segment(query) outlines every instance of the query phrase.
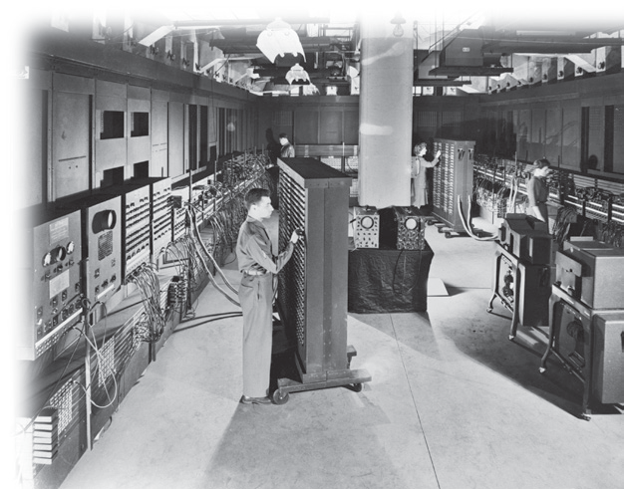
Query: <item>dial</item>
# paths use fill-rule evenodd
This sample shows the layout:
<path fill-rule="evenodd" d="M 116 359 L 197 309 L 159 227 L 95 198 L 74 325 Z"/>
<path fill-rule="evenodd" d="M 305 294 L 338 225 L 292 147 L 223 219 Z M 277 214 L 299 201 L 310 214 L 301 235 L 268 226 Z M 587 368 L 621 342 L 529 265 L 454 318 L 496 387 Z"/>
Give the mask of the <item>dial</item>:
<path fill-rule="evenodd" d="M 115 226 L 117 217 L 115 212 L 112 210 L 105 210 L 95 214 L 92 223 L 92 230 L 95 235 L 103 231 L 113 229 Z"/>
<path fill-rule="evenodd" d="M 416 219 L 410 217 L 405 220 L 404 224 L 407 229 L 412 230 L 416 228 L 417 226 L 417 224 Z"/>
<path fill-rule="evenodd" d="M 62 261 L 66 258 L 67 254 L 65 247 L 60 246 L 54 249 L 52 253 L 53 253 L 52 258 L 53 256 L 53 262 L 60 262 Z"/>
<path fill-rule="evenodd" d="M 66 251 L 67 249 L 67 254 L 71 254 L 74 252 L 75 248 L 75 243 L 72 241 L 71 241 L 67 244 Z"/>
<path fill-rule="evenodd" d="M 360 222 L 362 227 L 365 229 L 369 229 L 373 227 L 374 223 L 374 221 L 372 217 L 368 216 L 363 216 Z"/>
<path fill-rule="evenodd" d="M 51 265 L 52 261 L 52 254 L 49 252 L 45 254 L 42 260 L 42 263 L 44 267 Z"/>

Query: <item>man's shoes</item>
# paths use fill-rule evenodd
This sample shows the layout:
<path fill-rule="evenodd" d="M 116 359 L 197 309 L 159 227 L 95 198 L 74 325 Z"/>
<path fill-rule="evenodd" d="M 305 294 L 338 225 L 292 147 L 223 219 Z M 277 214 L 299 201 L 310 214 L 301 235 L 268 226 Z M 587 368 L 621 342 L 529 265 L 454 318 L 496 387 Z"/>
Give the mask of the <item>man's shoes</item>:
<path fill-rule="evenodd" d="M 241 403 L 246 404 L 271 404 L 272 402 L 268 396 L 260 397 L 250 397 L 243 395 L 240 400 Z"/>

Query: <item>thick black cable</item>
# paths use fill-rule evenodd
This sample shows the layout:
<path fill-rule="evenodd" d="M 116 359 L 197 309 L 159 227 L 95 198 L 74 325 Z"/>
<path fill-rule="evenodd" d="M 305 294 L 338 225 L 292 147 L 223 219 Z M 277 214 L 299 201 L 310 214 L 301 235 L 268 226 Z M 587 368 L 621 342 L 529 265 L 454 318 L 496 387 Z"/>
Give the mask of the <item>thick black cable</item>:
<path fill-rule="evenodd" d="M 467 223 L 463 211 L 461 199 L 460 195 L 457 196 L 458 211 L 464 228 L 469 235 L 474 239 L 481 241 L 492 241 L 497 239 L 497 236 L 485 237 L 480 237 L 474 234 L 474 233 Z M 468 211 L 470 216 L 471 210 L 471 204 L 469 200 L 469 209 Z"/>

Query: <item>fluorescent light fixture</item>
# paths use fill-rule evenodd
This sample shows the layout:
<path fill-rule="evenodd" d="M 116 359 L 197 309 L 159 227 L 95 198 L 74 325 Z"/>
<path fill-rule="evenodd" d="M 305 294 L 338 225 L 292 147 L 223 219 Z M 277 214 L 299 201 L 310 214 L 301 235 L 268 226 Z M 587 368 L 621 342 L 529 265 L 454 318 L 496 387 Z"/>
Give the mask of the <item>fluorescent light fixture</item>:
<path fill-rule="evenodd" d="M 295 81 L 305 81 L 309 82 L 310 80 L 308 73 L 297 63 L 286 73 L 285 77 L 289 84 L 291 84 Z"/>
<path fill-rule="evenodd" d="M 298 54 L 302 54 L 305 60 L 305 54 L 297 33 L 291 28 L 289 24 L 281 20 L 281 18 L 277 18 L 275 21 L 267 25 L 266 29 L 259 34 L 256 45 L 260 50 L 273 64 L 277 55 L 283 56 L 287 53 L 291 53 L 295 56 Z"/>
<path fill-rule="evenodd" d="M 139 41 L 138 43 L 145 46 L 150 46 L 174 30 L 176 28 L 172 25 L 164 26 L 160 27 Z"/>

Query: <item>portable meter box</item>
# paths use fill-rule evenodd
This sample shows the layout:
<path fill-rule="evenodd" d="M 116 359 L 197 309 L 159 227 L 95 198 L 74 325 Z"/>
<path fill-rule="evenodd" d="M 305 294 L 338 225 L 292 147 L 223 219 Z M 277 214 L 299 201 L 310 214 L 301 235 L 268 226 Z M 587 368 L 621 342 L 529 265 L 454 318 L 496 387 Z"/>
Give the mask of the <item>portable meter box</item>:
<path fill-rule="evenodd" d="M 529 263 L 536 264 L 548 264 L 552 263 L 556 250 L 556 244 L 549 232 L 547 223 L 544 222 L 534 217 L 523 214 L 507 214 L 499 230 L 499 240 L 502 246 L 515 256 Z"/>
<path fill-rule="evenodd" d="M 416 207 L 412 206 L 403 207 L 397 206 L 392 206 L 379 210 L 380 218 L 380 228 L 381 232 L 380 239 L 380 247 L 385 248 L 404 250 L 422 250 L 426 249 L 425 238 L 426 217 Z"/>
<path fill-rule="evenodd" d="M 563 243 L 563 250 L 558 252 L 556 258 L 556 280 L 562 290 L 566 291 L 569 295 L 594 309 L 624 309 L 624 294 L 622 288 L 622 278 L 624 274 L 624 248 L 614 248 L 602 242 L 590 239 L 580 238 L 572 238 Z"/>
<path fill-rule="evenodd" d="M 357 207 L 354 209 L 355 217 L 355 222 L 353 238 L 356 248 L 379 248 L 380 216 L 375 207 Z"/>

